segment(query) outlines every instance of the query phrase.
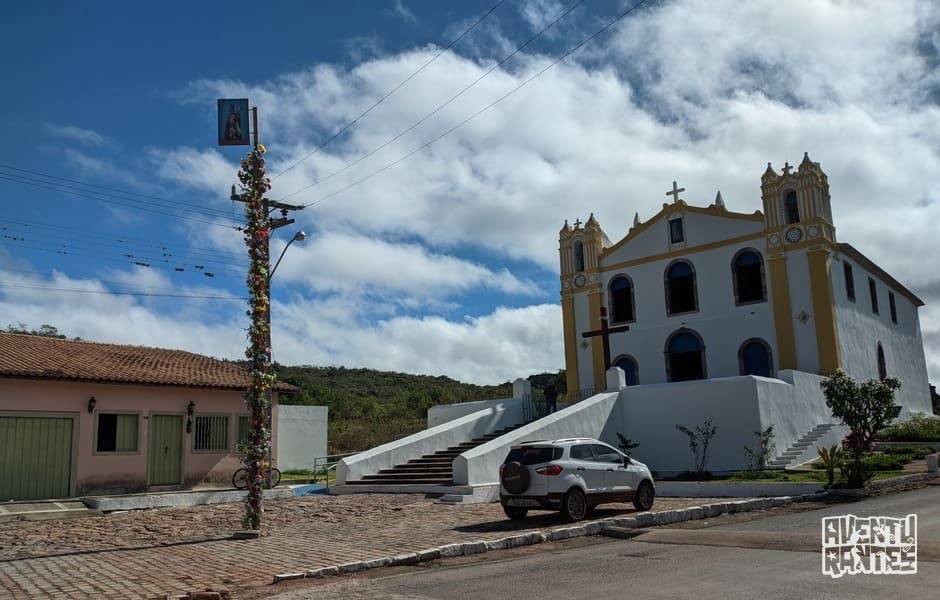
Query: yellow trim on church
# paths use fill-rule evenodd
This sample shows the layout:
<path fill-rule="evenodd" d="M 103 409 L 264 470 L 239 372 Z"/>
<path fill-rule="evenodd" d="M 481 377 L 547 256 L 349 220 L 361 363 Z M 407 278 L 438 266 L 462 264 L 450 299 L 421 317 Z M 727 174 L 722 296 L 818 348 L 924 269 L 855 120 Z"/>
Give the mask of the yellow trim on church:
<path fill-rule="evenodd" d="M 756 233 L 744 235 L 699 245 L 682 248 L 663 253 L 604 266 L 599 269 L 603 272 L 607 272 L 625 269 L 643 264 L 676 258 L 685 256 L 722 247 L 735 245 L 745 242 L 763 239 L 766 234 L 762 231 Z"/>
<path fill-rule="evenodd" d="M 603 341 L 600 337 L 595 337 L 590 340 L 593 369 L 593 388 L 602 388 L 606 386 L 606 380 L 605 359 L 603 349 Z M 590 293 L 588 297 L 589 303 L 590 331 L 597 331 L 601 329 L 601 311 L 603 295 L 603 290 L 598 290 Z"/>
<path fill-rule="evenodd" d="M 830 273 L 831 255 L 826 247 L 812 248 L 807 253 L 813 310 L 815 314 L 815 329 L 819 360 L 819 374 L 826 376 L 832 375 L 841 365 L 841 354 L 835 310 L 834 298 Z"/>
<path fill-rule="evenodd" d="M 690 206 L 684 200 L 671 204 L 664 204 L 663 209 L 649 220 L 641 223 L 635 227 L 631 227 L 627 235 L 619 241 L 611 246 L 604 249 L 599 257 L 605 258 L 660 220 L 679 212 L 684 212 L 702 214 L 719 217 L 760 222 L 764 221 L 763 213 L 759 210 L 752 213 L 741 213 L 731 212 L 716 206 L 702 207 Z"/>
<path fill-rule="evenodd" d="M 773 301 L 773 307 L 779 365 L 779 369 L 797 369 L 797 363 L 791 303 L 789 289 L 789 280 L 785 253 L 768 257 L 771 286 Z"/>
<path fill-rule="evenodd" d="M 578 342 L 576 329 L 574 299 L 573 295 L 562 298 L 562 308 L 566 372 L 566 381 L 568 392 L 578 392 L 580 388 L 578 369 L 578 361 L 577 346 Z"/>

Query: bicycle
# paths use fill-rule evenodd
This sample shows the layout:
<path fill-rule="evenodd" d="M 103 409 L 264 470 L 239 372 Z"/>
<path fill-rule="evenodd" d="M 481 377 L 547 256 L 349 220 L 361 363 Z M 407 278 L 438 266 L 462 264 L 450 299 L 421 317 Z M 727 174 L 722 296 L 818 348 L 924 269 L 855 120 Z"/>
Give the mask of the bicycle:
<path fill-rule="evenodd" d="M 248 470 L 243 467 L 235 471 L 232 479 L 232 483 L 235 488 L 240 490 L 248 488 Z M 281 477 L 281 473 L 279 469 L 275 467 L 271 467 L 268 471 L 269 478 L 265 479 L 264 484 L 267 489 L 274 488 L 280 483 Z M 270 485 L 267 484 L 270 480 Z"/>

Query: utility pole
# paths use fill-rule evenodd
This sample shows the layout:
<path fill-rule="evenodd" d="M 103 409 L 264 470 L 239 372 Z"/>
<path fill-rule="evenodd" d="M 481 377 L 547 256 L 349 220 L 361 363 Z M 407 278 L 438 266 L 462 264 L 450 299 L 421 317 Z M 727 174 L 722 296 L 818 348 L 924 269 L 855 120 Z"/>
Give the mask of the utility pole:
<path fill-rule="evenodd" d="M 244 203 L 247 222 L 244 230 L 250 263 L 246 282 L 248 287 L 251 323 L 248 332 L 249 343 L 245 356 L 249 359 L 252 380 L 245 397 L 249 412 L 249 428 L 247 444 L 243 449 L 248 476 L 243 527 L 247 530 L 260 532 L 263 513 L 263 489 L 265 481 L 269 482 L 271 431 L 271 392 L 275 377 L 271 368 L 270 262 L 269 247 L 271 231 L 295 221 L 287 218 L 288 211 L 301 210 L 303 206 L 285 204 L 269 200 L 264 196 L 271 188 L 270 180 L 265 175 L 264 147 L 259 141 L 257 107 L 251 108 L 253 129 L 253 148 L 242 161 L 238 176 L 241 183 L 241 192 L 236 194 L 235 185 L 232 190 L 232 199 Z M 273 210 L 280 210 L 280 218 L 270 218 Z"/>

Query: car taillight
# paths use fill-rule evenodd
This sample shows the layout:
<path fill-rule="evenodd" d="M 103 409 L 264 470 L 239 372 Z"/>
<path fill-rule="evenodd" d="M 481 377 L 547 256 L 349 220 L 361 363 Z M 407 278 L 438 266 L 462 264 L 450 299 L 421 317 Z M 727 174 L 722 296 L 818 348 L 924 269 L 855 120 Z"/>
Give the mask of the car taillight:
<path fill-rule="evenodd" d="M 550 466 L 541 467 L 536 469 L 536 473 L 543 475 L 556 476 L 560 474 L 564 469 L 559 465 L 548 465 Z"/>

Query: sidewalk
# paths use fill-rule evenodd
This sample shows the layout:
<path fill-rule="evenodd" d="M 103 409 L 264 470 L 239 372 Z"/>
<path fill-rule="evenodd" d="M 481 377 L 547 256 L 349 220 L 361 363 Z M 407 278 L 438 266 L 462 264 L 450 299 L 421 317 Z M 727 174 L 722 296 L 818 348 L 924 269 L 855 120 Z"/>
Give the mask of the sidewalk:
<path fill-rule="evenodd" d="M 266 503 L 265 535 L 255 540 L 229 540 L 228 535 L 240 527 L 241 503 L 181 509 L 167 509 L 56 521 L 0 523 L 0 578 L 0 598 L 163 598 L 167 594 L 214 588 L 232 590 L 271 583 L 274 575 L 388 556 L 472 540 L 491 540 L 531 530 L 545 530 L 565 525 L 557 513 L 539 513 L 519 524 L 507 521 L 499 504 L 450 505 L 412 495 L 352 495 L 300 497 Z M 654 512 L 707 504 L 710 499 L 657 499 Z M 613 504 L 598 510 L 594 518 L 634 515 L 633 505 Z"/>

